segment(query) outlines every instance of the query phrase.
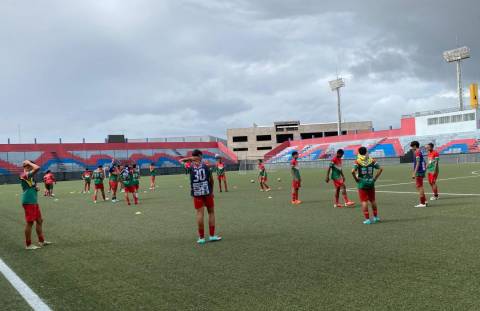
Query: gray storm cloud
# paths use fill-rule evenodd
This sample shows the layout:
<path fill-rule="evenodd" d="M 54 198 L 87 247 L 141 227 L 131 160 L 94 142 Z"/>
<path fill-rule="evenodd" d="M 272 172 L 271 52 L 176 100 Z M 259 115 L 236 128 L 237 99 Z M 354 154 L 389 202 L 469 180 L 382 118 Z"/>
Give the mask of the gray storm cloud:
<path fill-rule="evenodd" d="M 334 121 L 337 117 L 331 113 L 335 99 L 326 82 L 335 77 L 337 71 L 345 77 L 347 85 L 343 92 L 345 120 L 373 120 L 376 128 L 396 126 L 402 113 L 456 105 L 454 67 L 445 63 L 441 56 L 443 50 L 455 47 L 457 41 L 472 48 L 472 59 L 464 61 L 465 86 L 480 79 L 480 63 L 476 58 L 480 49 L 478 38 L 480 2 L 472 1 L 349 1 L 168 1 L 8 1 L 0 2 L 0 82 L 0 101 L 3 119 L 0 123 L 0 142 L 6 142 L 7 137 L 17 140 L 17 126 L 21 125 L 23 141 L 55 141 L 59 136 L 68 141 L 77 141 L 84 137 L 91 141 L 99 141 L 112 132 L 121 132 L 130 137 L 149 137 L 206 134 L 224 136 L 226 127 L 250 126 L 253 122 L 266 125 L 277 119 L 299 119 L 305 122 Z"/>

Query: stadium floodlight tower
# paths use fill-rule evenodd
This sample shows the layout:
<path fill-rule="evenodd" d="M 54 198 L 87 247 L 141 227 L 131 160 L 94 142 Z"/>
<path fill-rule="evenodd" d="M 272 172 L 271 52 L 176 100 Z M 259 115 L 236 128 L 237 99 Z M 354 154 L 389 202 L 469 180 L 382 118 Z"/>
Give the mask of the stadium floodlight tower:
<path fill-rule="evenodd" d="M 338 136 L 342 136 L 341 119 L 341 109 L 340 92 L 340 88 L 344 87 L 345 83 L 343 79 L 342 78 L 338 78 L 335 80 L 329 81 L 329 84 L 332 91 L 336 91 L 337 93 L 337 103 L 338 123 L 337 128 Z"/>
<path fill-rule="evenodd" d="M 451 50 L 445 51 L 443 54 L 443 58 L 449 63 L 455 62 L 457 70 L 457 86 L 459 101 L 459 106 L 460 110 L 464 110 L 463 103 L 463 93 L 462 78 L 461 61 L 464 59 L 470 58 L 470 49 L 466 46 L 458 48 Z"/>

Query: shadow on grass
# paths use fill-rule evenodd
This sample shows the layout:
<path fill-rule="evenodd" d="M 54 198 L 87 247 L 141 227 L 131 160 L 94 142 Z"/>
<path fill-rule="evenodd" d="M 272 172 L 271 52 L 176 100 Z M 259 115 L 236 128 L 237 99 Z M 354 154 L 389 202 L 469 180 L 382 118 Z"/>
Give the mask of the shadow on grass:
<path fill-rule="evenodd" d="M 443 201 L 449 201 L 453 200 L 464 199 L 473 198 L 473 196 L 461 196 L 459 195 L 455 196 L 442 196 L 439 200 L 435 201 L 430 201 L 426 202 L 432 205 L 436 205 L 442 202 Z"/>
<path fill-rule="evenodd" d="M 413 222 L 420 222 L 429 219 L 433 218 L 433 216 L 424 216 L 422 217 L 406 218 L 388 219 L 382 219 L 380 223 L 380 224 L 385 223 L 394 223 Z"/>

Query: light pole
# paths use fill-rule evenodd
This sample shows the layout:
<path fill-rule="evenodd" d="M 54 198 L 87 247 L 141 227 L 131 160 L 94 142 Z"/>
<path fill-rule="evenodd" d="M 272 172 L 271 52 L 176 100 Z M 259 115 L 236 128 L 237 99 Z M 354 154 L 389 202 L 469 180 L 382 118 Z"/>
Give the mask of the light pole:
<path fill-rule="evenodd" d="M 443 58 L 449 63 L 455 62 L 457 70 L 457 89 L 459 100 L 459 106 L 460 110 L 464 110 L 463 101 L 463 95 L 462 76 L 461 61 L 470 57 L 470 49 L 465 46 L 459 48 L 443 52 Z"/>
<path fill-rule="evenodd" d="M 345 86 L 345 82 L 342 78 L 338 78 L 335 80 L 329 81 L 329 84 L 332 91 L 336 91 L 337 93 L 337 115 L 338 113 L 337 135 L 340 136 L 342 135 L 341 120 L 341 109 L 340 92 L 340 88 Z"/>

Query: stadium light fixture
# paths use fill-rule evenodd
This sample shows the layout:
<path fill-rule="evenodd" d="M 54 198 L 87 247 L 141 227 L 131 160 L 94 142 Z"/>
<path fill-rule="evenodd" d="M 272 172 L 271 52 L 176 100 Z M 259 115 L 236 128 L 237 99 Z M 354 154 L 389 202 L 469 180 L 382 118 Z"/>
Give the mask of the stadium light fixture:
<path fill-rule="evenodd" d="M 455 62 L 457 70 L 457 88 L 459 100 L 459 106 L 460 110 L 464 110 L 463 103 L 463 93 L 462 78 L 462 74 L 461 61 L 464 59 L 470 58 L 470 49 L 465 46 L 451 50 L 445 51 L 443 55 L 444 60 L 449 63 Z"/>
<path fill-rule="evenodd" d="M 329 81 L 329 84 L 332 91 L 336 91 L 337 93 L 337 109 L 338 119 L 337 130 L 338 136 L 342 136 L 341 119 L 341 109 L 340 92 L 340 88 L 344 87 L 345 83 L 343 79 L 342 78 L 338 78 L 335 80 Z"/>

